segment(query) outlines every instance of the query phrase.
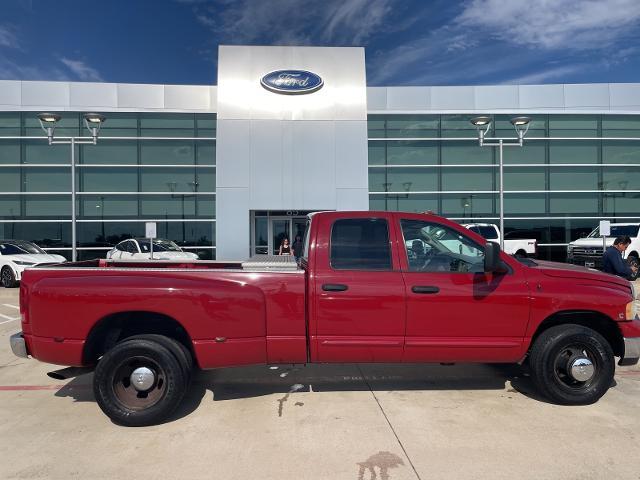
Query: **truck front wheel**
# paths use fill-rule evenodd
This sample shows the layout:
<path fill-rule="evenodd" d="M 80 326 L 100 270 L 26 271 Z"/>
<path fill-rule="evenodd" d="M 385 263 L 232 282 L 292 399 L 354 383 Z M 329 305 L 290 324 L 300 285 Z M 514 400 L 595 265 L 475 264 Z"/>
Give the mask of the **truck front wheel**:
<path fill-rule="evenodd" d="M 98 404 L 105 414 L 118 424 L 129 426 L 142 426 L 160 423 L 168 418 L 180 403 L 185 393 L 185 368 L 171 350 L 158 342 L 142 338 L 135 338 L 122 341 L 106 353 L 97 364 L 94 376 L 93 389 Z"/>
<path fill-rule="evenodd" d="M 569 324 L 552 327 L 542 333 L 536 340 L 532 348 L 529 361 L 533 380 L 541 393 L 558 404 L 571 405 L 584 405 L 594 403 L 604 395 L 612 383 L 615 371 L 614 356 L 610 345 L 600 334 L 593 330 L 579 325 Z"/>

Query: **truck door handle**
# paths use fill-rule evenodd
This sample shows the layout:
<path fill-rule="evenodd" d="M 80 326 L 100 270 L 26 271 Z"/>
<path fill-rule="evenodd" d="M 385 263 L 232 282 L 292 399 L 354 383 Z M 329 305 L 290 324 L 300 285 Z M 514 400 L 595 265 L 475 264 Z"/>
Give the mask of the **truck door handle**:
<path fill-rule="evenodd" d="M 322 286 L 322 290 L 325 291 L 344 291 L 348 290 L 348 286 L 343 284 L 323 284 Z"/>
<path fill-rule="evenodd" d="M 439 292 L 439 287 L 433 286 L 413 286 L 411 290 L 412 290 L 413 293 L 422 294 L 435 294 Z"/>

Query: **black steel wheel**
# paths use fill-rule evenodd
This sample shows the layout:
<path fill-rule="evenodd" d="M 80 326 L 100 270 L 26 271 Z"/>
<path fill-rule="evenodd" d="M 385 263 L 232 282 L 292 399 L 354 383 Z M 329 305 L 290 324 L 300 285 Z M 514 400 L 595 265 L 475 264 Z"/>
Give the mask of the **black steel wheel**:
<path fill-rule="evenodd" d="M 18 283 L 16 280 L 15 275 L 13 271 L 10 266 L 5 266 L 0 273 L 0 281 L 3 287 L 7 288 L 11 288 L 16 287 Z"/>
<path fill-rule="evenodd" d="M 116 423 L 127 426 L 142 426 L 160 423 L 168 418 L 180 403 L 185 393 L 186 381 L 184 367 L 171 350 L 160 343 L 146 338 L 133 338 L 122 341 L 104 355 L 98 363 L 94 375 L 94 392 L 97 402 L 104 413 Z"/>
<path fill-rule="evenodd" d="M 596 331 L 580 325 L 570 324 L 553 327 L 543 332 L 536 340 L 532 348 L 529 361 L 533 380 L 540 392 L 556 403 L 568 405 L 582 405 L 594 403 L 602 397 L 612 384 L 615 368 L 613 352 L 608 342 Z"/>
<path fill-rule="evenodd" d="M 194 364 L 193 357 L 190 350 L 181 343 L 173 338 L 164 335 L 156 334 L 142 334 L 129 337 L 125 340 L 140 339 L 145 339 L 156 342 L 163 346 L 172 352 L 182 367 L 185 378 L 185 390 L 188 390 L 191 382 Z"/>

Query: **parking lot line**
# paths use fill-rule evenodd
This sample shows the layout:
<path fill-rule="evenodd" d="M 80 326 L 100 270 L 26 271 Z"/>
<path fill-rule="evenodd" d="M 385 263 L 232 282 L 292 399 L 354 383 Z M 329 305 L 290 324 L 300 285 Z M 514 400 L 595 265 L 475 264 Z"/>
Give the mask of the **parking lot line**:
<path fill-rule="evenodd" d="M 3 304 L 3 306 L 11 308 L 18 310 L 19 310 L 19 307 L 15 305 L 9 304 Z"/>
<path fill-rule="evenodd" d="M 3 318 L 7 320 L 3 322 L 0 322 L 0 325 L 6 323 L 10 323 L 8 322 L 19 320 L 20 317 L 12 317 L 1 314 L 0 313 L 0 318 Z"/>

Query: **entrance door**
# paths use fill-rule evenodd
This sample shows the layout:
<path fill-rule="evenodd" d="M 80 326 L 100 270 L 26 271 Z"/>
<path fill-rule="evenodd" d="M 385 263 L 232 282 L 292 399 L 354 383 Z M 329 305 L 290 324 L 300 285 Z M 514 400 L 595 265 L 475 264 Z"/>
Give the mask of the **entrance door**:
<path fill-rule="evenodd" d="M 271 245 L 271 249 L 270 253 L 274 255 L 278 255 L 282 239 L 287 238 L 291 244 L 291 218 L 279 218 L 271 218 L 271 233 L 270 237 L 272 241 Z"/>
<path fill-rule="evenodd" d="M 263 255 L 267 254 L 271 255 L 278 254 L 281 242 L 283 238 L 287 238 L 292 248 L 296 241 L 296 237 L 300 236 L 300 243 L 302 243 L 307 223 L 307 212 L 293 211 L 278 211 L 274 212 L 261 212 L 253 216 L 251 230 L 252 230 L 251 255 Z"/>

